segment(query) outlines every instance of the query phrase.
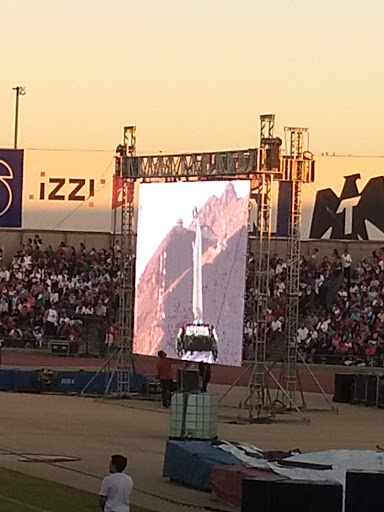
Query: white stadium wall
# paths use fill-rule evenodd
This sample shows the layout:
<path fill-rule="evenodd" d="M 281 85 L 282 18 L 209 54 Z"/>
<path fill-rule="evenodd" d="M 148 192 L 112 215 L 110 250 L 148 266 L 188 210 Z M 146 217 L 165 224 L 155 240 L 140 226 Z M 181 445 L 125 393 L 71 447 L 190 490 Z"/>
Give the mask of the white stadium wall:
<path fill-rule="evenodd" d="M 82 151 L 56 151 L 26 150 L 24 156 L 23 228 L 29 230 L 40 229 L 58 231 L 111 232 L 111 211 L 112 179 L 114 168 L 114 152 Z"/>

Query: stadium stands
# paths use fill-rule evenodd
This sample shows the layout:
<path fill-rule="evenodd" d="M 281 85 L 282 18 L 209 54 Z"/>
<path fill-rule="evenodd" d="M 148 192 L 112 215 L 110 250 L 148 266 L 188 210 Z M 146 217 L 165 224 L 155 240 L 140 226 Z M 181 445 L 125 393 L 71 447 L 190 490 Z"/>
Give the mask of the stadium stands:
<path fill-rule="evenodd" d="M 67 247 L 63 242 L 56 250 L 49 246 L 44 248 L 42 239 L 36 234 L 13 258 L 9 265 L 0 264 L 0 338 L 5 346 L 23 346 L 44 347 L 50 339 L 80 341 L 84 331 L 85 319 L 105 319 L 107 344 L 112 345 L 116 338 L 115 322 L 118 305 L 120 251 L 118 247 L 100 250 L 88 249 L 82 243 L 79 248 Z M 347 251 L 341 255 L 335 250 L 332 256 L 320 260 L 316 248 L 309 258 L 302 256 L 301 262 L 300 305 L 301 324 L 297 334 L 300 350 L 309 363 L 360 364 L 384 366 L 384 248 L 355 265 Z M 275 253 L 270 260 L 271 273 L 268 330 L 268 340 L 270 347 L 284 340 L 284 334 L 287 268 L 283 259 Z M 244 333 L 244 359 L 252 359 L 253 347 L 250 320 L 255 292 L 253 288 L 254 262 L 253 258 L 249 260 L 246 290 Z"/>
<path fill-rule="evenodd" d="M 341 257 L 335 249 L 331 258 L 325 257 L 320 261 L 318 257 L 318 250 L 314 250 L 310 258 L 302 257 L 301 261 L 300 294 L 300 309 L 301 323 L 297 333 L 299 347 L 307 362 L 314 363 L 345 364 L 357 364 L 375 366 L 383 366 L 384 360 L 384 247 L 378 252 L 374 251 L 370 257 L 365 259 L 354 266 L 350 255 L 346 249 Z M 268 342 L 272 344 L 284 336 L 285 286 L 287 269 L 284 261 L 275 254 L 270 261 L 272 277 L 270 284 L 269 319 Z M 244 359 L 252 359 L 252 331 L 249 323 L 255 291 L 253 290 L 254 262 L 252 258 L 249 262 L 245 310 Z"/>
<path fill-rule="evenodd" d="M 26 245 L 13 258 L 10 265 L 0 267 L 0 336 L 5 346 L 24 346 L 43 347 L 52 339 L 80 341 L 85 320 L 97 317 L 104 318 L 108 325 L 107 344 L 113 344 L 116 333 L 114 326 L 115 314 L 118 304 L 119 250 L 87 250 L 82 243 L 77 251 L 74 247 L 66 247 L 63 242 L 55 251 L 50 245 L 44 250 L 42 241 L 38 235 L 33 240 L 29 239 Z"/>

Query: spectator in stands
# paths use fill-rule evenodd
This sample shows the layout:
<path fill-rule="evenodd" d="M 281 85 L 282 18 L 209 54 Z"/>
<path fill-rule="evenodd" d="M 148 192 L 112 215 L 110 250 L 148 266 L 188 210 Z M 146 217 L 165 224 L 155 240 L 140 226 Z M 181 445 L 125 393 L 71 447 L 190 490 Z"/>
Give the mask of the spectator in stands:
<path fill-rule="evenodd" d="M 58 324 L 58 313 L 56 308 L 56 304 L 52 304 L 54 305 L 50 305 L 45 314 L 44 321 L 45 319 L 45 331 L 47 335 L 48 336 L 52 337 L 56 337 L 57 330 Z"/>
<path fill-rule="evenodd" d="M 342 265 L 343 269 L 344 277 L 347 281 L 349 284 L 351 273 L 352 258 L 347 249 L 345 249 L 344 252 L 341 257 Z"/>

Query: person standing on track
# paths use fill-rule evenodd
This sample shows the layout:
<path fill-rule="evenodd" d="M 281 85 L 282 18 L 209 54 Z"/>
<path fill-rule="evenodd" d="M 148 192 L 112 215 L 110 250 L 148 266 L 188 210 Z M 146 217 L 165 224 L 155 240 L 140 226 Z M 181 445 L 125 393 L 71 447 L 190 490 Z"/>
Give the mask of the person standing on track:
<path fill-rule="evenodd" d="M 99 501 L 100 509 L 104 512 L 130 512 L 130 499 L 133 489 L 133 481 L 131 477 L 123 472 L 127 465 L 127 458 L 121 455 L 112 455 L 109 466 L 110 475 L 103 479 L 99 495 Z"/>
<path fill-rule="evenodd" d="M 158 355 L 159 359 L 157 365 L 157 375 L 160 382 L 162 398 L 162 403 L 164 408 L 169 408 L 171 403 L 171 393 L 174 389 L 174 385 L 172 373 L 172 365 L 179 363 L 167 358 L 167 354 L 163 350 L 159 350 Z"/>

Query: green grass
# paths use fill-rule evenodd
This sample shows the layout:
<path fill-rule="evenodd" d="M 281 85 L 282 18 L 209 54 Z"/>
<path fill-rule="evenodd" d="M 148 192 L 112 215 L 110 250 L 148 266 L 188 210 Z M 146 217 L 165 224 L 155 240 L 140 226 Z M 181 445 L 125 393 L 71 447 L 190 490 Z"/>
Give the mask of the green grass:
<path fill-rule="evenodd" d="M 93 494 L 70 487 L 29 476 L 13 471 L 11 471 L 0 468 L 0 512 L 92 512 L 99 511 L 98 502 L 98 496 Z M 131 506 L 131 512 L 151 512 L 151 511 L 137 507 Z"/>

